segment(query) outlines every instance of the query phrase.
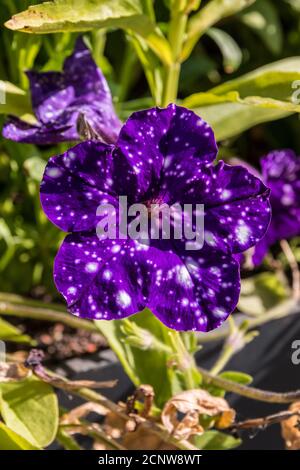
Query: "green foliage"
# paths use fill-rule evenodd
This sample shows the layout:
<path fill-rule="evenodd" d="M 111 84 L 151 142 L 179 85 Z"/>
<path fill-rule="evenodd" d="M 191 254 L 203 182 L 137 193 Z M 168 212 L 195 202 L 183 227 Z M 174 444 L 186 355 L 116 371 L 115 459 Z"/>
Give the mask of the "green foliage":
<path fill-rule="evenodd" d="M 199 449 L 204 450 L 226 450 L 233 449 L 237 447 L 242 443 L 241 439 L 234 438 L 233 436 L 218 431 L 212 430 L 211 431 L 207 431 L 202 435 L 194 437 L 195 444 Z"/>
<path fill-rule="evenodd" d="M 253 379 L 250 375 L 242 372 L 236 371 L 225 371 L 218 374 L 221 378 L 243 385 L 248 385 L 252 383 Z M 224 397 L 226 393 L 225 390 L 214 385 L 209 384 L 205 386 L 207 390 L 210 393 L 215 396 L 220 397 Z"/>
<path fill-rule="evenodd" d="M 300 57 L 294 57 L 269 64 L 236 79 L 227 82 L 212 89 L 208 93 L 200 93 L 192 95 L 183 101 L 184 106 L 191 108 L 203 118 L 208 121 L 213 128 L 218 139 L 223 139 L 235 136 L 259 123 L 284 117 L 293 112 L 300 113 L 300 106 L 292 102 L 292 83 L 300 78 Z"/>
<path fill-rule="evenodd" d="M 224 155 L 240 154 L 253 163 L 257 157 L 256 142 L 251 135 L 256 132 L 264 137 L 259 143 L 262 148 L 286 147 L 297 141 L 299 132 L 298 116 L 300 105 L 292 100 L 293 82 L 300 79 L 299 0 L 272 1 L 266 0 L 212 0 L 205 2 L 190 0 L 155 2 L 143 0 L 59 0 L 39 4 L 34 0 L 4 0 L 0 14 L 1 22 L 7 26 L 0 31 L 0 39 L 3 46 L 0 62 L 0 115 L 12 114 L 32 122 L 34 118 L 25 70 L 33 68 L 40 70 L 60 70 L 64 60 L 72 51 L 77 33 L 84 32 L 96 61 L 107 77 L 122 119 L 139 109 L 176 100 L 179 77 L 179 99 L 182 104 L 194 110 L 211 124 L 218 140 L 228 140 L 220 151 Z M 46 220 L 39 203 L 39 183 L 48 158 L 65 150 L 68 144 L 45 148 L 8 142 L 0 138 L 0 290 L 33 296 L 58 297 L 52 279 L 53 258 L 64 235 Z M 205 387 L 215 396 L 224 396 L 225 390 L 201 382 L 193 356 L 198 349 L 195 334 L 174 332 L 163 326 L 148 309 L 128 319 L 110 322 L 100 321 L 95 322 L 118 357 L 129 377 L 136 386 L 147 382 L 155 388 L 155 405 L 161 408 L 170 397 L 183 390 Z M 77 443 L 62 429 L 58 429 L 58 410 L 57 399 L 52 387 L 34 378 L 28 378 L 20 382 L 0 383 L 1 400 L 0 449 L 39 449 L 47 447 L 55 438 L 67 449 L 79 449 Z M 261 318 L 268 310 L 281 304 L 289 295 L 285 279 L 270 272 L 263 272 L 243 280 L 239 307 L 244 313 Z M 210 430 L 193 440 L 199 449 L 229 449 L 237 447 L 241 440 L 215 430 Z M 0 340 L 32 344 L 33 340 L 19 329 L 0 318 Z M 243 372 L 225 371 L 219 376 L 247 386 L 253 379 Z M 283 118 L 280 125 L 275 133 L 273 121 Z M 298 257 L 298 250 L 296 241 L 293 249 Z"/>
<path fill-rule="evenodd" d="M 238 383 L 242 385 L 248 385 L 252 383 L 253 379 L 250 375 L 242 372 L 232 371 L 225 371 L 221 373 L 218 375 L 222 378 Z"/>
<path fill-rule="evenodd" d="M 97 326 L 107 339 L 111 348 L 114 350 L 129 377 L 136 386 L 144 383 L 148 383 L 154 387 L 157 405 L 160 406 L 173 395 L 185 389 L 184 371 L 180 369 L 181 361 L 188 358 L 182 356 L 188 352 L 184 349 L 174 348 L 174 342 L 180 347 L 177 335 L 173 341 L 174 332 L 166 327 L 148 310 L 147 310 L 133 316 L 129 319 L 117 321 L 95 321 Z M 194 366 L 192 361 L 188 369 L 191 377 L 192 386 L 196 388 L 201 384 L 201 377 Z M 171 361 L 175 364 L 172 368 Z"/>
<path fill-rule="evenodd" d="M 168 63 L 171 59 L 170 49 L 163 36 L 148 16 L 144 15 L 140 0 L 100 0 L 96 3 L 92 0 L 83 0 L 79 2 L 76 0 L 56 0 L 53 2 L 47 2 L 31 7 L 27 10 L 14 16 L 5 24 L 9 29 L 33 33 L 50 33 L 71 31 L 72 32 L 80 32 L 98 28 L 120 28 L 134 32 L 141 36 L 164 62 Z"/>
<path fill-rule="evenodd" d="M 38 448 L 32 445 L 32 444 L 9 428 L 4 423 L 0 422 L 0 450 L 38 450 Z"/>
<path fill-rule="evenodd" d="M 58 407 L 57 398 L 51 386 L 35 378 L 31 377 L 19 382 L 0 383 L 0 413 L 6 426 L 15 433 L 30 443 L 32 446 L 42 448 L 48 446 L 55 438 L 58 426 Z"/>

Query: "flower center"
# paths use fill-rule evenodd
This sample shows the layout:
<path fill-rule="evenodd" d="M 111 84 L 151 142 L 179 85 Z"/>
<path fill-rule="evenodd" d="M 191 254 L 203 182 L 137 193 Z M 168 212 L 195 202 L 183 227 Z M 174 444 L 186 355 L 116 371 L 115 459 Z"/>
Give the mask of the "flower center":
<path fill-rule="evenodd" d="M 164 199 L 164 195 L 157 195 L 159 196 L 154 196 L 149 199 L 144 203 L 148 211 L 148 216 L 149 218 L 155 213 L 159 210 L 160 206 L 162 206 L 166 203 Z"/>

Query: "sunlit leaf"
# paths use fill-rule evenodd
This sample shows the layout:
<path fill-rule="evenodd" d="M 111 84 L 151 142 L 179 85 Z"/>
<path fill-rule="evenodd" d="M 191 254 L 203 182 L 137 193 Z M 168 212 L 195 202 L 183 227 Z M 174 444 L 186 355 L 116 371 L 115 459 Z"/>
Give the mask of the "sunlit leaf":
<path fill-rule="evenodd" d="M 27 441 L 12 430 L 4 424 L 5 423 L 0 422 L 0 450 L 38 450 L 38 448 L 34 446 Z"/>
<path fill-rule="evenodd" d="M 50 444 L 54 440 L 58 426 L 58 409 L 57 398 L 51 386 L 33 377 L 31 377 L 23 381 L 6 383 L 0 384 L 0 393 L 1 397 L 0 408 L 1 415 L 6 425 L 33 445 L 37 447 L 44 447 Z"/>
<path fill-rule="evenodd" d="M 296 56 L 277 61 L 266 65 L 255 70 L 247 74 L 215 87 L 211 92 L 220 95 L 232 91 L 238 91 L 241 97 L 252 96 L 256 95 L 278 99 L 286 100 L 290 99 L 293 92 L 292 83 L 295 80 L 299 79 L 300 73 L 300 56 Z"/>
<path fill-rule="evenodd" d="M 293 83 L 300 79 L 300 57 L 292 57 L 267 65 L 236 79 L 228 81 L 208 91 L 208 94 L 200 93 L 192 95 L 183 101 L 183 105 L 194 110 L 212 126 L 218 140 L 232 137 L 257 124 L 285 117 L 294 112 L 300 112 L 299 103 L 293 99 L 294 88 Z"/>
<path fill-rule="evenodd" d="M 93 0 L 55 0 L 53 1 L 31 6 L 25 11 L 15 15 L 5 24 L 8 28 L 29 33 L 46 33 L 65 32 L 69 31 L 74 32 L 78 32 L 102 28 L 119 28 L 131 31 L 137 34 L 145 39 L 149 45 L 162 60 L 168 64 L 171 60 L 171 51 L 168 43 L 160 31 L 148 16 L 143 13 L 143 8 L 140 0 L 99 0 L 96 2 Z"/>

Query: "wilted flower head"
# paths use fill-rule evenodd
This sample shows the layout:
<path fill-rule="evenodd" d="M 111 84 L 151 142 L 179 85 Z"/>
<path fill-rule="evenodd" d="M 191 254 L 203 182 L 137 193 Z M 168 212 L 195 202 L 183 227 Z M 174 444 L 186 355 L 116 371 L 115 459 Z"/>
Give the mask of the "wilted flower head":
<path fill-rule="evenodd" d="M 113 143 L 117 138 L 121 124 L 114 111 L 111 94 L 105 78 L 93 59 L 89 50 L 85 45 L 82 38 L 78 38 L 72 55 L 66 59 L 63 68 L 63 72 L 45 72 L 41 73 L 32 71 L 27 72 L 30 83 L 33 110 L 37 120 L 36 124 L 31 124 L 16 117 L 10 117 L 3 129 L 3 136 L 14 141 L 42 145 L 53 144 L 64 141 L 81 140 L 78 131 L 78 120 L 81 114 L 86 121 L 104 142 Z"/>
<path fill-rule="evenodd" d="M 286 149 L 273 151 L 261 158 L 262 179 L 266 185 L 271 190 L 270 199 L 272 214 L 271 222 L 265 235 L 253 249 L 252 258 L 253 265 L 258 266 L 262 262 L 270 247 L 277 242 L 283 239 L 288 239 L 300 235 L 300 158 L 292 150 Z M 247 163 L 247 169 L 256 176 L 260 174 Z"/>
<path fill-rule="evenodd" d="M 208 331 L 219 326 L 235 308 L 239 297 L 240 285 L 239 265 L 234 258 L 234 253 L 239 253 L 254 245 L 264 234 L 270 221 L 269 191 L 261 181 L 242 167 L 230 166 L 221 161 L 214 167 L 217 148 L 212 129 L 192 111 L 170 104 L 166 109 L 155 108 L 134 113 L 122 127 L 116 145 L 108 145 L 94 141 L 83 142 L 65 153 L 49 160 L 41 187 L 41 201 L 45 212 L 51 221 L 64 231 L 71 232 L 65 239 L 55 259 L 54 277 L 57 288 L 67 300 L 69 311 L 82 317 L 107 320 L 125 318 L 147 307 L 167 326 L 175 329 Z M 202 250 L 186 251 L 184 238 L 176 240 L 150 239 L 148 245 L 132 239 L 99 239 L 95 228 L 100 219 L 97 209 L 101 204 L 109 202 L 116 208 L 118 195 L 126 195 L 131 203 L 142 202 L 147 205 L 154 200 L 172 204 L 205 204 L 205 241 Z"/>

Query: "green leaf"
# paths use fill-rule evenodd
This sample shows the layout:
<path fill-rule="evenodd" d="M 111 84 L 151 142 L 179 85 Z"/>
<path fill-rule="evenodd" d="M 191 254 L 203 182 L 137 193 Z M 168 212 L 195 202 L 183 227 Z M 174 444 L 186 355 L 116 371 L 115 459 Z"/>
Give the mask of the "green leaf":
<path fill-rule="evenodd" d="M 0 80 L 0 114 L 11 114 L 17 116 L 23 116 L 32 112 L 30 104 L 29 99 L 25 92 L 16 86 L 9 82 Z"/>
<path fill-rule="evenodd" d="M 143 13 L 143 7 L 140 0 L 96 0 L 82 0 L 79 2 L 76 0 L 55 0 L 53 1 L 31 6 L 25 11 L 15 15 L 8 21 L 5 24 L 8 28 L 29 33 L 46 33 L 65 32 L 69 31 L 74 32 L 78 32 L 102 28 L 119 28 L 131 31 L 144 38 L 152 49 L 161 60 L 166 63 L 170 63 L 172 58 L 170 46 L 160 30 L 150 18 Z"/>
<path fill-rule="evenodd" d="M 31 444 L 8 427 L 4 423 L 0 422 L 0 450 L 40 450 Z"/>
<path fill-rule="evenodd" d="M 242 372 L 234 371 L 225 371 L 221 373 L 220 372 L 219 377 L 244 385 L 248 385 L 252 383 L 253 379 L 250 375 Z"/>
<path fill-rule="evenodd" d="M 251 376 L 245 373 L 240 372 L 236 371 L 225 371 L 221 373 L 220 372 L 219 377 L 238 383 L 243 385 L 247 385 L 251 383 L 253 380 Z M 224 397 L 226 393 L 227 392 L 223 389 L 215 385 L 207 384 L 206 383 L 205 388 L 211 395 L 219 397 Z"/>
<path fill-rule="evenodd" d="M 262 315 L 267 311 L 281 303 L 284 300 L 288 298 L 288 293 L 287 288 L 283 285 L 282 280 L 276 273 L 269 272 L 265 272 L 249 278 L 242 280 L 240 297 L 238 307 L 241 311 L 250 315 Z"/>
<path fill-rule="evenodd" d="M 293 93 L 296 89 L 292 87 L 294 81 L 300 80 L 300 57 L 293 57 L 275 62 L 267 65 L 236 79 L 228 81 L 208 91 L 207 97 L 204 93 L 195 94 L 183 100 L 183 105 L 192 109 L 211 125 L 218 140 L 233 137 L 257 124 L 285 117 L 295 112 L 300 112 L 300 107 L 298 103 L 293 101 Z"/>
<path fill-rule="evenodd" d="M 33 344 L 32 340 L 29 336 L 25 335 L 22 334 L 21 330 L 20 330 L 6 321 L 1 318 L 0 319 L 0 340 L 6 341 L 10 341 L 20 343 L 24 343 Z"/>
<path fill-rule="evenodd" d="M 187 36 L 182 55 L 182 60 L 187 59 L 195 45 L 203 34 L 212 26 L 222 19 L 235 14 L 253 3 L 256 0 L 211 0 L 197 13 L 190 18 L 188 25 L 187 32 Z"/>
<path fill-rule="evenodd" d="M 272 121 L 286 117 L 290 115 L 290 112 L 285 112 L 275 109 L 254 109 L 253 106 L 235 103 L 226 103 L 218 105 L 205 107 L 200 107 L 193 110 L 212 126 L 217 140 L 224 140 L 238 135 L 250 128 L 262 123 Z"/>
<path fill-rule="evenodd" d="M 240 48 L 236 42 L 229 34 L 222 30 L 217 28 L 211 28 L 207 31 L 207 35 L 212 39 L 213 39 L 219 48 L 223 56 L 223 64 L 224 68 L 227 73 L 231 73 L 238 69 L 242 61 L 242 52 Z"/>
<path fill-rule="evenodd" d="M 155 391 L 156 400 L 158 406 L 164 404 L 166 400 L 176 393 L 182 390 L 180 379 L 172 368 L 168 364 L 169 355 L 166 351 L 156 347 L 152 348 L 147 346 L 151 340 L 151 337 L 144 338 L 145 344 L 145 349 L 141 349 L 142 345 L 138 348 L 130 345 L 125 341 L 127 337 L 126 333 L 127 329 L 123 327 L 125 320 L 117 321 L 95 321 L 95 323 L 107 340 L 110 346 L 115 352 L 129 377 L 136 386 L 145 383 L 152 385 Z M 139 327 L 145 331 L 157 341 L 163 344 L 165 348 L 170 347 L 172 343 L 169 338 L 169 329 L 162 324 L 149 310 L 145 310 L 138 314 L 131 316 L 129 321 L 134 323 Z"/>
<path fill-rule="evenodd" d="M 278 54 L 282 51 L 283 37 L 283 33 L 279 15 L 277 10 L 269 0 L 258 0 L 254 5 L 249 7 L 245 12 L 241 13 L 241 18 L 244 24 L 250 27 L 261 39 L 273 54 Z"/>
<path fill-rule="evenodd" d="M 57 398 L 51 386 L 33 377 L 32 377 L 20 382 L 0 383 L 1 404 L 0 409 L 2 417 L 6 425 L 16 433 L 24 438 L 34 446 L 39 447 L 46 447 L 54 440 L 58 427 L 58 407 Z"/>
<path fill-rule="evenodd" d="M 294 80 L 298 80 L 300 76 L 300 56 L 296 56 L 277 61 L 266 65 L 255 70 L 247 74 L 220 85 L 210 90 L 213 94 L 221 95 L 231 91 L 237 91 L 242 99 L 248 96 L 256 96 L 269 97 L 280 100 L 290 100 L 294 90 L 291 85 Z"/>
<path fill-rule="evenodd" d="M 235 448 L 241 445 L 242 441 L 230 435 L 214 430 L 204 432 L 201 436 L 195 436 L 194 441 L 195 445 L 201 450 L 227 450 Z"/>

